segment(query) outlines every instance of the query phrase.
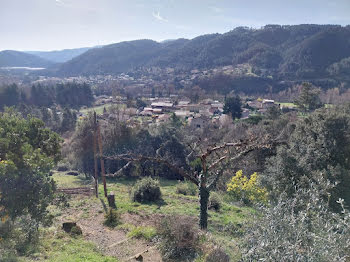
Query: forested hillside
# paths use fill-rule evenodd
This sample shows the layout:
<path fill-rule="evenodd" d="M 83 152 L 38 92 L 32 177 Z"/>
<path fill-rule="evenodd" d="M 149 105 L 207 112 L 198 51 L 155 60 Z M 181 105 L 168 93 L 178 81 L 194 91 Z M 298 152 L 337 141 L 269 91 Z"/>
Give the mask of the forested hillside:
<path fill-rule="evenodd" d="M 344 27 L 333 25 L 299 25 L 291 26 L 269 25 L 257 30 L 241 27 L 224 34 L 213 34 L 200 36 L 191 40 L 181 39 L 159 43 L 151 40 L 139 40 L 119 43 L 91 50 L 62 65 L 58 71 L 61 75 L 120 73 L 142 67 L 156 66 L 161 67 L 171 67 L 182 70 L 187 70 L 197 68 L 213 68 L 219 66 L 236 64 L 249 63 L 255 71 L 263 72 L 263 74 L 293 79 L 318 78 L 324 78 L 332 74 L 336 74 L 337 70 L 331 69 L 347 63 L 342 61 L 350 56 L 350 26 Z"/>
<path fill-rule="evenodd" d="M 53 64 L 54 63 L 34 55 L 16 51 L 6 50 L 0 52 L 0 67 L 41 67 L 45 68 Z"/>

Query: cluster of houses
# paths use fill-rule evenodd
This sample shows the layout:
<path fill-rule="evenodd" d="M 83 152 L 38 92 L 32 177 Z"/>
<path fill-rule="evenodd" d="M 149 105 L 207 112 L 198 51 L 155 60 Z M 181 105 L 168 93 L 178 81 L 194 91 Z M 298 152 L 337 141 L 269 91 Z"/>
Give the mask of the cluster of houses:
<path fill-rule="evenodd" d="M 168 99 L 159 99 L 156 101 L 152 101 L 150 106 L 144 107 L 140 114 L 140 115 L 145 116 L 152 116 L 156 122 L 163 122 L 169 119 L 171 115 L 170 113 L 175 114 L 178 118 L 186 119 L 189 125 L 197 127 L 201 127 L 205 123 L 222 115 L 223 109 L 223 103 L 209 99 L 205 99 L 199 103 L 193 103 L 188 99 L 181 100 L 176 102 L 174 102 Z"/>
<path fill-rule="evenodd" d="M 244 119 L 249 118 L 253 111 L 256 114 L 264 115 L 270 107 L 276 106 L 275 100 L 263 99 L 258 98 L 258 99 L 250 101 L 247 101 L 247 106 L 249 107 L 243 108 L 242 117 Z"/>
<path fill-rule="evenodd" d="M 126 106 L 126 98 L 120 98 L 118 99 L 110 97 L 100 97 L 98 101 L 98 105 L 119 104 L 123 105 L 117 113 L 107 109 L 101 117 L 111 120 L 112 119 L 117 119 L 125 121 L 130 125 L 149 124 L 159 124 L 168 121 L 174 113 L 179 118 L 185 120 L 188 125 L 195 128 L 201 128 L 205 126 L 209 123 L 212 123 L 220 127 L 225 123 L 232 122 L 230 116 L 223 114 L 224 103 L 223 102 L 211 99 L 205 99 L 197 103 L 193 103 L 187 98 L 178 99 L 177 97 L 157 98 L 148 98 L 144 100 L 146 102 L 146 106 L 140 108 L 130 107 Z M 268 108 L 276 105 L 274 100 L 260 99 L 249 101 L 247 101 L 243 109 L 242 116 L 243 119 L 248 118 L 253 114 L 265 114 Z"/>

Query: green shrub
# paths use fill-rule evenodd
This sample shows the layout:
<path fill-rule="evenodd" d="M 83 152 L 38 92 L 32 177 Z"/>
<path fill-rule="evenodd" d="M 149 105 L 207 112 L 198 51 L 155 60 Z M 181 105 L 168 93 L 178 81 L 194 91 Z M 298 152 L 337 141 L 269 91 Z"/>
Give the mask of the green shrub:
<path fill-rule="evenodd" d="M 110 227 L 114 228 L 115 227 L 119 224 L 120 224 L 120 213 L 113 209 L 109 209 L 108 213 L 105 216 L 104 225 Z"/>
<path fill-rule="evenodd" d="M 249 116 L 249 118 L 245 119 L 244 118 L 244 122 L 254 125 L 257 125 L 263 118 L 263 116 L 259 115 L 253 115 Z"/>
<path fill-rule="evenodd" d="M 298 190 L 292 199 L 285 198 L 285 195 L 280 197 L 275 205 L 268 207 L 263 207 L 260 211 L 260 216 L 252 219 L 250 223 L 246 225 L 246 234 L 243 241 L 242 252 L 242 261 L 347 261 L 350 257 L 349 251 L 350 249 L 350 213 L 344 207 L 343 199 L 338 201 L 343 211 L 341 215 L 329 211 L 328 207 L 328 203 L 324 201 L 316 188 Z"/>
<path fill-rule="evenodd" d="M 72 196 L 62 193 L 58 193 L 54 196 L 56 196 L 53 202 L 53 204 L 57 206 L 57 207 L 64 208 L 68 208 L 70 206 L 69 201 L 71 197 Z"/>
<path fill-rule="evenodd" d="M 186 182 L 179 182 L 176 187 L 176 193 L 179 194 L 195 196 L 197 193 L 198 189 L 196 185 L 190 182 L 184 181 Z"/>
<path fill-rule="evenodd" d="M 155 180 L 150 177 L 145 177 L 136 183 L 133 188 L 131 192 L 131 197 L 134 202 L 151 202 L 156 201 L 161 199 L 161 193 L 159 183 L 159 181 Z"/>
<path fill-rule="evenodd" d="M 68 171 L 70 168 L 69 164 L 64 162 L 60 162 L 57 166 L 57 171 L 62 172 Z"/>
<path fill-rule="evenodd" d="M 181 259 L 181 261 L 193 261 L 193 258 L 199 253 L 200 249 L 200 240 L 199 231 L 195 222 L 191 218 L 185 217 L 175 217 L 173 216 L 164 218 L 158 226 L 157 232 L 160 237 L 161 241 L 160 246 L 160 250 L 162 254 L 165 259 Z"/>
<path fill-rule="evenodd" d="M 143 238 L 150 241 L 151 240 L 156 236 L 156 231 L 154 227 L 146 226 L 134 226 L 131 230 L 127 235 L 128 237 Z"/>
<path fill-rule="evenodd" d="M 0 261 L 18 261 L 14 258 L 21 256 L 26 256 L 31 254 L 37 250 L 39 242 L 39 232 L 36 227 L 36 224 L 29 218 L 25 217 L 17 220 L 17 222 L 15 225 L 11 220 L 11 219 L 6 216 L 0 218 Z"/>
<path fill-rule="evenodd" d="M 207 257 L 206 256 L 205 262 L 230 262 L 230 257 L 226 254 L 224 250 L 220 248 L 215 248 L 215 249 L 211 251 Z"/>
<path fill-rule="evenodd" d="M 16 254 L 10 252 L 4 251 L 3 252 L 0 248 L 0 261 L 5 262 L 17 262 L 19 261 Z"/>
<path fill-rule="evenodd" d="M 82 231 L 80 227 L 78 226 L 73 226 L 70 233 L 71 233 L 71 235 L 75 236 L 82 235 Z"/>
<path fill-rule="evenodd" d="M 219 211 L 221 209 L 222 205 L 222 200 L 220 195 L 216 192 L 212 192 L 210 195 L 208 207 L 210 209 L 214 209 L 215 211 Z"/>

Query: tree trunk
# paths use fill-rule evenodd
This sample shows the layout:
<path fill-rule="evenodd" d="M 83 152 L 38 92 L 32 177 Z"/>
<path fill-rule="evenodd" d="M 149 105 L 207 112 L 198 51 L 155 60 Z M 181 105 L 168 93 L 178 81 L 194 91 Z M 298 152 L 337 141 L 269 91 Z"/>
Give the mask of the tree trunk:
<path fill-rule="evenodd" d="M 208 212 L 207 214 L 208 208 L 209 194 L 210 194 L 209 190 L 205 187 L 204 186 L 200 186 L 199 190 L 200 212 L 200 222 L 199 220 L 200 228 L 206 230 L 207 229 L 208 219 Z"/>

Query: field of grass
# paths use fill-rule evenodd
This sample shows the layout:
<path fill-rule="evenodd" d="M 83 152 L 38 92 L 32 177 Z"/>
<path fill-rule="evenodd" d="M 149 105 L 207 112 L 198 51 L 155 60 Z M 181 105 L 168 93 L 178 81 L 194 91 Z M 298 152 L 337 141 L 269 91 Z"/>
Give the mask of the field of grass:
<path fill-rule="evenodd" d="M 162 200 L 154 203 L 143 203 L 133 202 L 130 198 L 129 193 L 133 184 L 136 183 L 136 180 L 124 179 L 119 178 L 115 180 L 108 180 L 107 183 L 108 191 L 113 191 L 115 194 L 117 205 L 119 209 L 122 213 L 126 212 L 140 214 L 151 214 L 184 215 L 198 217 L 199 213 L 198 196 L 189 196 L 176 193 L 176 185 L 180 182 L 171 180 L 160 179 L 161 190 L 162 194 Z M 221 211 L 218 212 L 209 210 L 209 231 L 215 231 L 220 227 L 241 224 L 254 212 L 254 209 L 247 207 L 237 207 L 228 203 L 224 202 Z M 99 192 L 100 198 L 103 198 L 103 187 L 99 186 Z"/>
<path fill-rule="evenodd" d="M 88 114 L 86 113 L 96 111 L 97 114 L 103 114 L 103 111 L 105 107 L 108 111 L 108 108 L 112 106 L 113 104 L 109 103 L 111 104 L 99 105 L 101 106 L 90 107 L 85 109 L 81 109 L 80 112 L 84 114 Z"/>
<path fill-rule="evenodd" d="M 36 261 L 61 262 L 68 262 L 72 261 L 77 262 L 119 262 L 116 258 L 103 255 L 97 248 L 94 244 L 85 240 L 81 237 L 71 237 L 63 232 L 55 232 L 51 230 L 47 230 L 43 235 L 40 247 L 37 253 L 30 258 L 23 259 L 22 262 Z"/>
<path fill-rule="evenodd" d="M 280 105 L 282 107 L 295 108 L 298 106 L 294 104 L 295 103 L 287 102 L 275 102 L 275 103 Z"/>
<path fill-rule="evenodd" d="M 89 180 L 84 179 L 86 178 L 81 175 L 77 176 L 67 175 L 65 175 L 66 172 L 54 172 L 54 173 L 52 176 L 52 177 L 56 183 L 57 187 L 60 188 L 70 188 L 81 187 L 89 185 L 93 182 Z"/>
<path fill-rule="evenodd" d="M 111 103 L 107 103 L 109 104 L 106 104 L 98 106 L 91 107 L 83 109 L 80 110 L 81 113 L 86 114 L 89 112 L 97 111 L 95 112 L 98 114 L 103 114 L 103 111 L 105 107 L 106 109 L 107 110 L 113 106 L 118 106 L 120 108 L 125 108 L 125 105 L 115 104 Z"/>
<path fill-rule="evenodd" d="M 199 212 L 198 196 L 189 196 L 176 193 L 176 185 L 180 182 L 171 180 L 160 179 L 161 190 L 162 194 L 162 200 L 155 203 L 142 203 L 132 202 L 129 193 L 133 185 L 138 180 L 134 180 L 118 178 L 114 180 L 107 180 L 108 191 L 114 191 L 118 210 L 122 213 L 126 213 L 137 214 L 143 216 L 148 216 L 161 214 L 164 215 L 183 215 L 198 218 Z M 213 241 L 223 247 L 227 253 L 231 256 L 232 261 L 239 261 L 239 251 L 237 245 L 238 237 L 243 224 L 249 220 L 255 212 L 254 208 L 246 207 L 238 207 L 229 203 L 224 201 L 222 204 L 221 210 L 217 212 L 212 210 L 207 211 L 209 215 L 208 224 L 208 230 Z M 103 187 L 99 186 L 99 197 L 103 199 Z"/>
<path fill-rule="evenodd" d="M 277 104 L 281 105 L 283 107 L 293 108 L 297 108 L 297 105 L 293 103 L 289 102 L 274 102 Z M 326 108 L 331 108 L 335 106 L 331 104 L 330 104 L 324 104 L 325 109 Z"/>
<path fill-rule="evenodd" d="M 127 238 L 151 243 L 157 233 L 154 225 L 155 221 L 166 215 L 186 216 L 193 217 L 194 221 L 198 221 L 199 211 L 198 196 L 194 196 L 184 195 L 176 193 L 176 187 L 179 182 L 171 180 L 160 179 L 160 183 L 162 195 L 162 200 L 154 203 L 141 203 L 133 202 L 130 197 L 130 192 L 137 179 L 114 178 L 107 179 L 107 187 L 109 192 L 113 191 L 115 195 L 118 212 L 124 216 L 124 218 L 129 216 L 143 220 L 143 225 L 128 220 L 117 226 L 115 230 L 124 232 Z M 22 261 L 50 261 L 54 262 L 73 261 L 94 261 L 100 262 L 118 261 L 113 257 L 107 256 L 93 243 L 88 241 L 82 237 L 73 237 L 59 229 L 60 223 L 54 227 L 42 231 L 42 239 L 38 253 Z M 224 199 L 220 211 L 209 210 L 208 232 L 205 238 L 213 245 L 222 247 L 230 256 L 233 261 L 239 261 L 240 254 L 238 246 L 242 225 L 252 218 L 255 210 L 249 207 L 239 207 L 232 204 L 225 197 L 221 197 Z M 102 182 L 99 187 L 99 200 L 93 196 L 80 198 L 72 198 L 69 202 L 70 206 L 67 215 L 65 209 L 58 209 L 54 207 L 50 210 L 55 217 L 66 220 L 73 216 L 79 220 L 90 220 L 97 215 L 102 213 L 104 209 L 102 205 L 107 202 L 104 197 Z M 53 177 L 58 187 L 77 187 L 91 185 L 91 181 L 87 180 L 82 176 L 69 176 L 62 172 L 55 172 Z M 202 256 L 195 261 L 202 261 L 204 258 Z M 102 222 L 99 222 L 99 227 L 103 227 Z M 148 219 L 154 220 L 148 223 Z"/>

